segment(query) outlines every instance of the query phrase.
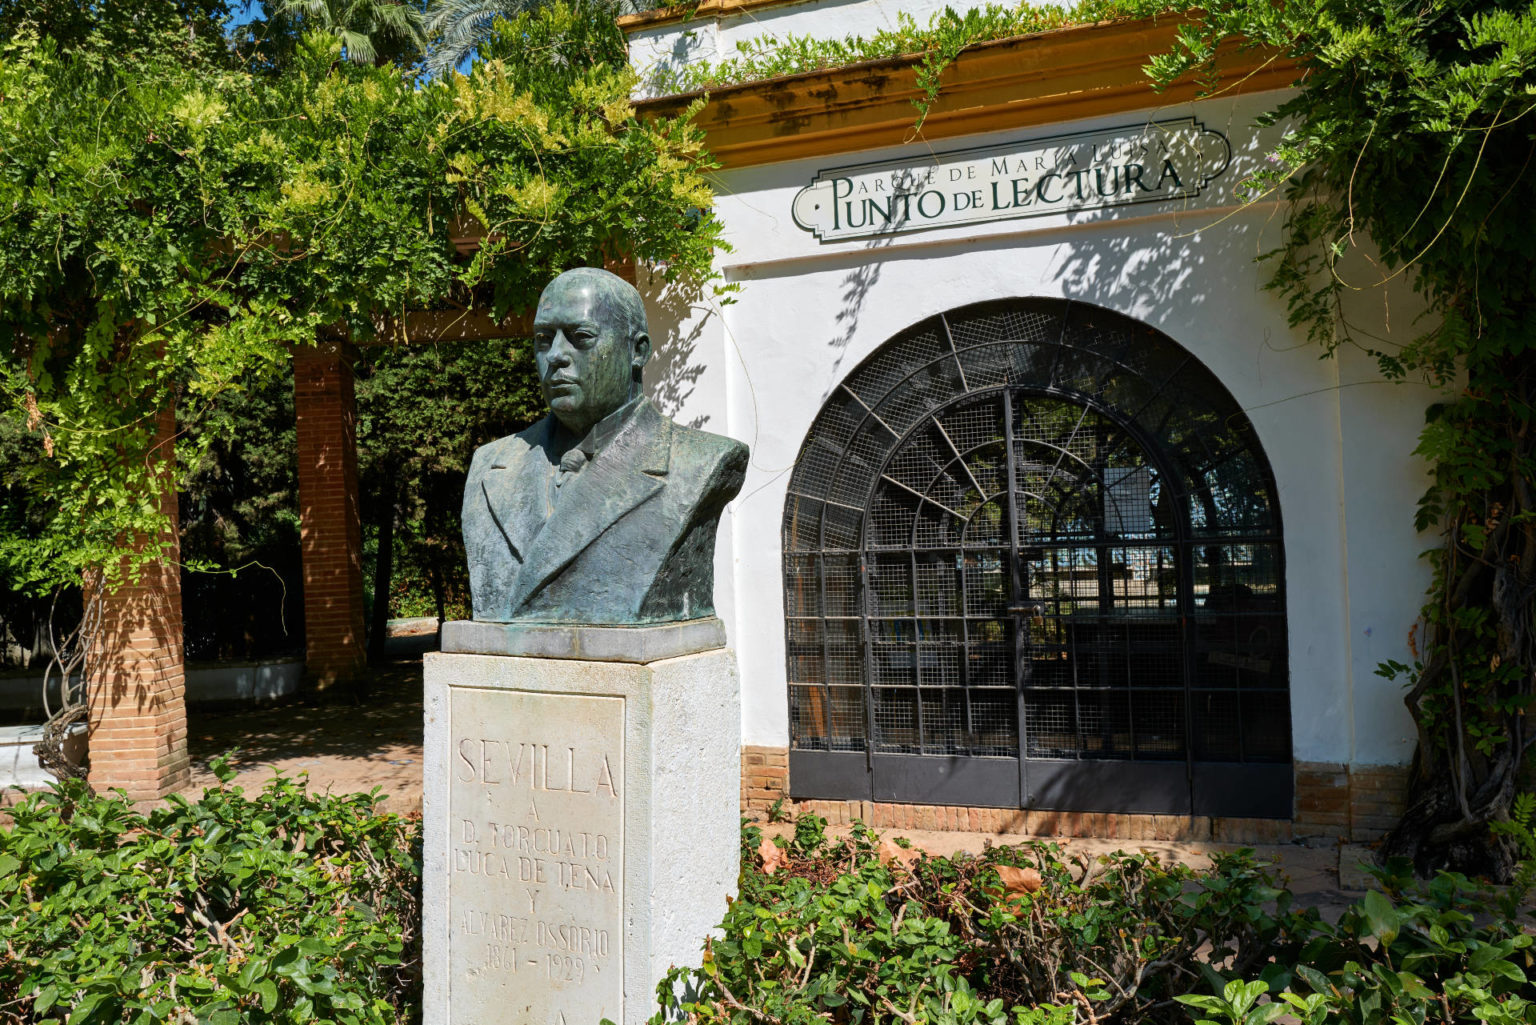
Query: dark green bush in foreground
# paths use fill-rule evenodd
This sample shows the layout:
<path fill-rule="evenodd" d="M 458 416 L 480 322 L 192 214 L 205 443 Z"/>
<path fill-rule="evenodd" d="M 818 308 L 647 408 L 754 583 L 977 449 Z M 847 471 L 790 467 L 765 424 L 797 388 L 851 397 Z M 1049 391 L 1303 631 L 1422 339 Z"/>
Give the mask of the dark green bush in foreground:
<path fill-rule="evenodd" d="M 276 776 L 254 800 L 227 786 L 228 770 L 219 765 L 222 783 L 194 803 L 174 796 L 165 807 L 140 815 L 121 795 L 94 796 L 82 781 L 68 781 L 13 808 L 14 827 L 0 830 L 0 1022 L 137 1023 L 335 1022 L 393 1024 L 411 1019 L 419 1001 L 418 953 L 420 838 L 416 824 L 376 812 L 377 795 L 332 796 L 309 793 L 303 781 Z"/>
<path fill-rule="evenodd" d="M 1415 1025 L 1430 1022 L 1536 1023 L 1530 937 L 1518 925 L 1523 887 L 1492 895 L 1459 876 L 1443 875 L 1425 887 L 1384 875 L 1385 892 L 1372 893 L 1330 927 L 1312 910 L 1297 910 L 1275 876 L 1246 852 L 1218 855 L 1208 873 L 1162 864 L 1147 856 L 1070 857 L 1053 842 L 993 848 L 976 857 L 914 858 L 860 828 L 848 839 L 826 840 L 820 819 L 801 819 L 792 842 L 767 856 L 778 865 L 765 872 L 757 829 L 744 831 L 741 891 L 699 971 L 674 971 L 657 989 L 665 1007 L 703 1025 L 860 1025 L 1048 1025 L 1209 1022 L 1218 1025 L 1265 1025 L 1285 1013 L 1308 1024 Z"/>
<path fill-rule="evenodd" d="M 1523 903 L 1536 873 L 1531 825 L 1536 801 L 1526 798 L 1507 828 L 1528 854 L 1514 887 L 1495 893 L 1449 873 L 1425 885 L 1383 872 L 1382 885 L 1329 926 L 1311 910 L 1298 910 L 1272 871 L 1244 852 L 1217 856 L 1212 870 L 1200 872 L 1137 855 L 1076 858 L 1052 842 L 989 848 L 978 856 L 923 858 L 860 827 L 847 839 L 826 839 L 823 820 L 807 815 L 787 844 L 763 847 L 759 829 L 743 830 L 741 889 L 698 971 L 674 970 L 658 989 L 664 1009 L 654 1022 L 685 1015 L 693 1025 L 1264 1025 L 1277 1020 L 1354 1025 L 1536 1025 L 1533 947 Z M 340 1023 L 402 1025 L 419 1017 L 420 834 L 415 824 L 376 812 L 377 795 L 311 795 L 302 781 L 277 777 L 252 799 L 233 788 L 221 766 L 221 786 L 142 815 L 119 796 L 96 796 L 77 780 L 30 798 L 13 810 L 14 828 L 0 828 L 0 1023 Z"/>

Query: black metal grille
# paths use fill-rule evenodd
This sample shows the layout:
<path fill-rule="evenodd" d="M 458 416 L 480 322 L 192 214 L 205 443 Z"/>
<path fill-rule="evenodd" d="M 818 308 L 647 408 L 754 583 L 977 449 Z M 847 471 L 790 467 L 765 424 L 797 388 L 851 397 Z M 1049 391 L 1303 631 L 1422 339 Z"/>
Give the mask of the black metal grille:
<path fill-rule="evenodd" d="M 791 479 L 783 530 L 792 748 L 924 756 L 1172 763 L 1206 762 L 1287 763 L 1290 749 L 1281 537 L 1272 478 L 1245 414 L 1208 370 L 1169 338 L 1115 313 L 1058 301 L 1013 301 L 966 308 L 918 325 L 884 345 L 839 387 L 813 425 Z"/>

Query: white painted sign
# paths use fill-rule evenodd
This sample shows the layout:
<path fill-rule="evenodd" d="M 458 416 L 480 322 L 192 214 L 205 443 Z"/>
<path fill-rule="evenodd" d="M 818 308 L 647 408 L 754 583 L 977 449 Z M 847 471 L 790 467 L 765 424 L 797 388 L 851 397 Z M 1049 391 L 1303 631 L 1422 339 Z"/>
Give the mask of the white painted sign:
<path fill-rule="evenodd" d="M 1227 137 L 1191 117 L 1149 122 L 1107 130 L 1062 134 L 1013 143 L 923 155 L 904 162 L 869 163 L 822 170 L 791 204 L 795 223 L 824 242 L 870 237 L 950 226 L 1133 204 L 1194 199 L 1230 166 L 1231 150 Z"/>

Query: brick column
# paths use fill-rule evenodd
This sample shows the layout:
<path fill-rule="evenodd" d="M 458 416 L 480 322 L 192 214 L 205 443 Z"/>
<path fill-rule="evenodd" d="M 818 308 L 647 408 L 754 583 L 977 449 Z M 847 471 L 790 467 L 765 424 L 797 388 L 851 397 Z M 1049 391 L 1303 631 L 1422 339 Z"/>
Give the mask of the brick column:
<path fill-rule="evenodd" d="M 360 521 L 359 517 L 352 354 L 344 343 L 325 342 L 294 350 L 295 407 L 308 676 L 320 689 L 355 675 L 365 663 Z"/>
<path fill-rule="evenodd" d="M 170 516 L 168 558 L 143 566 L 136 581 L 126 582 L 102 595 L 100 577 L 85 580 L 86 601 L 100 600 L 100 631 L 87 663 L 88 674 L 90 781 L 96 789 L 123 788 L 133 800 L 155 800 L 185 787 L 190 782 L 183 659 L 183 638 L 176 494 L 169 486 L 162 498 L 162 509 Z M 174 414 L 169 410 L 160 414 L 157 449 L 167 459 L 174 436 Z"/>

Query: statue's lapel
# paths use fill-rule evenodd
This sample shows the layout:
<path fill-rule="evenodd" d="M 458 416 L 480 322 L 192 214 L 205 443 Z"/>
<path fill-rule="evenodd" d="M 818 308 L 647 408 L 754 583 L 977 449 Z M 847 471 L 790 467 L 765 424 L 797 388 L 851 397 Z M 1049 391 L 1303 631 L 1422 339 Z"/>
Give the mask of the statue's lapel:
<path fill-rule="evenodd" d="M 612 525 L 663 488 L 669 464 L 671 425 L 648 400 L 641 400 L 629 424 L 586 467 L 563 485 L 557 508 L 531 546 L 518 579 L 512 602 L 514 612 Z"/>
<path fill-rule="evenodd" d="M 552 417 L 547 417 L 529 446 L 513 451 L 487 468 L 482 484 L 489 509 L 519 562 L 526 562 L 530 549 L 548 517 L 547 483 L 549 470 L 547 448 L 554 421 Z"/>

